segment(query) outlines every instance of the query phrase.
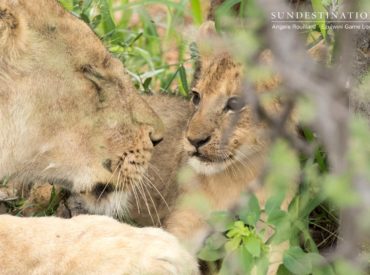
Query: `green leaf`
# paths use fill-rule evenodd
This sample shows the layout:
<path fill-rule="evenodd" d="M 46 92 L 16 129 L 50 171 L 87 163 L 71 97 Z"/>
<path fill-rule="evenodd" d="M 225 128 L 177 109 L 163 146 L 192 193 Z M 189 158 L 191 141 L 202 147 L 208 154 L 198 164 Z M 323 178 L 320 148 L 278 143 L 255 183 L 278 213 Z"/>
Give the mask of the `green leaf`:
<path fill-rule="evenodd" d="M 297 181 L 299 175 L 300 165 L 299 160 L 296 153 L 286 142 L 282 140 L 278 140 L 272 147 L 270 151 L 269 166 L 269 172 L 266 178 L 266 186 L 270 189 L 272 194 L 281 194 L 283 195 L 295 185 Z"/>
<path fill-rule="evenodd" d="M 144 31 L 146 36 L 151 37 L 159 37 L 157 30 L 157 28 L 150 14 L 144 9 L 139 9 L 138 12 L 140 16 L 140 18 L 144 24 Z"/>
<path fill-rule="evenodd" d="M 268 240 L 269 243 L 274 244 L 279 244 L 285 241 L 287 241 L 294 237 L 295 237 L 295 228 L 291 226 L 292 225 L 288 222 L 282 222 L 276 227 L 274 235 Z"/>
<path fill-rule="evenodd" d="M 149 51 L 146 50 L 139 47 L 134 47 L 134 52 L 140 56 L 146 61 L 148 65 L 150 70 L 154 71 L 155 69 L 155 65 L 154 65 L 152 57 Z"/>
<path fill-rule="evenodd" d="M 238 229 L 243 230 L 245 227 L 245 225 L 243 221 L 235 221 L 234 223 L 234 227 Z"/>
<path fill-rule="evenodd" d="M 319 27 L 322 35 L 325 39 L 327 34 L 326 29 L 326 22 L 325 17 L 321 18 L 316 19 L 316 23 Z M 321 12 L 326 12 L 326 10 L 323 4 L 322 5 L 322 0 L 312 0 L 312 6 L 314 11 L 318 13 Z"/>
<path fill-rule="evenodd" d="M 135 81 L 139 83 L 141 83 L 141 79 L 140 76 L 126 69 L 126 72 L 133 78 L 134 78 Z"/>
<path fill-rule="evenodd" d="M 102 16 L 104 32 L 107 33 L 112 33 L 115 29 L 116 27 L 114 21 L 112 17 L 111 10 L 110 11 L 111 6 L 108 0 L 100 0 L 100 4 L 101 16 Z"/>
<path fill-rule="evenodd" d="M 260 257 L 261 253 L 261 243 L 260 239 L 259 239 L 254 236 L 251 236 L 247 238 L 244 245 L 248 252 L 250 252 L 252 256 L 256 258 Z"/>
<path fill-rule="evenodd" d="M 312 271 L 312 264 L 308 254 L 304 253 L 302 249 L 299 247 L 293 247 L 284 252 L 283 262 L 285 266 L 288 270 L 294 274 L 304 275 L 306 274 L 310 274 Z"/>
<path fill-rule="evenodd" d="M 235 228 L 234 228 L 230 230 L 229 230 L 226 235 L 227 235 L 228 238 L 232 238 L 238 235 L 239 235 L 239 230 Z"/>
<path fill-rule="evenodd" d="M 208 220 L 208 222 L 214 230 L 220 232 L 224 232 L 227 230 L 232 228 L 233 226 L 234 220 L 233 220 L 228 212 L 220 211 L 215 212 L 211 213 L 210 217 Z"/>
<path fill-rule="evenodd" d="M 149 91 L 149 86 L 152 80 L 152 78 L 150 77 L 146 79 L 145 80 L 143 84 L 144 91 Z"/>
<path fill-rule="evenodd" d="M 171 74 L 173 75 L 169 77 L 167 83 L 162 86 L 164 87 L 163 90 L 165 92 L 167 92 L 173 82 L 177 75 L 179 70 L 178 69 L 174 72 L 176 73 Z"/>
<path fill-rule="evenodd" d="M 98 15 L 96 16 L 92 19 L 90 24 L 93 29 L 94 29 L 101 23 L 102 17 L 101 15 Z"/>
<path fill-rule="evenodd" d="M 287 213 L 284 211 L 277 209 L 275 209 L 271 211 L 268 217 L 268 218 L 267 222 L 273 225 L 277 226 L 287 218 Z"/>
<path fill-rule="evenodd" d="M 132 47 L 135 42 L 140 38 L 143 36 L 143 32 L 141 32 L 137 33 L 137 34 L 130 37 L 126 40 L 124 44 L 128 47 Z"/>
<path fill-rule="evenodd" d="M 143 79 L 151 78 L 160 74 L 164 72 L 166 70 L 162 69 L 156 69 L 158 70 L 149 71 L 145 73 L 140 76 L 142 80 Z"/>
<path fill-rule="evenodd" d="M 215 250 L 209 247 L 210 246 L 204 246 L 200 251 L 197 256 L 200 259 L 206 261 L 215 261 L 224 257 L 225 253 L 223 250 Z"/>
<path fill-rule="evenodd" d="M 277 274 L 278 275 L 292 275 L 292 273 L 282 264 L 281 264 L 278 269 Z"/>
<path fill-rule="evenodd" d="M 282 202 L 284 198 L 281 194 L 279 194 L 273 196 L 268 199 L 265 205 L 265 210 L 268 215 L 270 215 L 271 212 L 275 210 L 279 210 Z"/>
<path fill-rule="evenodd" d="M 218 7 L 217 8 L 215 12 L 216 16 L 216 18 L 222 15 L 226 15 L 227 14 L 231 11 L 233 6 L 241 2 L 239 1 L 241 0 L 231 0 L 227 1 L 223 1 L 223 3 Z"/>
<path fill-rule="evenodd" d="M 202 15 L 201 5 L 201 1 L 197 0 L 190 0 L 191 6 L 192 14 L 194 21 L 197 25 L 199 25 L 201 24 L 203 20 Z"/>
<path fill-rule="evenodd" d="M 73 1 L 71 0 L 59 0 L 59 1 L 67 10 L 72 11 L 73 9 Z"/>
<path fill-rule="evenodd" d="M 254 194 L 248 198 L 248 204 L 246 208 L 240 211 L 239 216 L 242 221 L 247 224 L 254 227 L 259 219 L 261 210 L 259 204 L 258 200 Z"/>
<path fill-rule="evenodd" d="M 219 268 L 214 269 L 214 271 L 206 274 L 228 275 L 233 274 L 240 274 L 239 269 L 240 271 L 240 260 L 239 253 L 239 249 L 226 254 L 222 261 L 222 265 L 220 270 L 217 272 L 215 271 Z M 249 257 L 251 257 L 250 254 Z"/>
<path fill-rule="evenodd" d="M 84 13 L 81 13 L 80 16 L 83 21 L 88 24 L 90 24 L 90 19 L 88 15 Z"/>
<path fill-rule="evenodd" d="M 241 246 L 238 250 L 239 258 L 240 265 L 244 272 L 244 274 L 251 274 L 252 269 L 254 264 L 254 260 L 252 255 L 251 254 L 246 248 L 245 246 Z"/>
<path fill-rule="evenodd" d="M 82 6 L 82 10 L 85 11 L 90 8 L 90 7 L 93 2 L 93 0 L 84 0 Z"/>
<path fill-rule="evenodd" d="M 0 186 L 5 187 L 6 187 L 9 181 L 9 177 L 2 177 L 4 178 L 0 178 Z"/>
<path fill-rule="evenodd" d="M 356 265 L 352 264 L 347 260 L 337 260 L 334 264 L 335 274 L 338 275 L 349 275 L 347 274 L 354 275 L 362 275 L 369 274 L 362 271 L 361 272 L 359 265 Z"/>
<path fill-rule="evenodd" d="M 241 237 L 237 236 L 238 237 L 235 237 L 231 239 L 227 242 L 226 241 L 225 248 L 228 253 L 229 252 L 236 250 L 240 245 L 241 243 L 241 239 L 242 241 Z"/>
<path fill-rule="evenodd" d="M 267 256 L 268 255 L 265 255 L 257 261 L 256 267 L 257 271 L 257 275 L 266 275 L 268 270 L 269 264 L 269 260 Z"/>
<path fill-rule="evenodd" d="M 199 50 L 197 44 L 195 42 L 191 42 L 189 46 L 190 54 L 192 60 L 198 60 L 200 56 Z"/>
<path fill-rule="evenodd" d="M 351 136 L 349 145 L 349 156 L 351 168 L 352 173 L 356 174 L 361 175 L 369 180 L 370 178 L 370 149 L 368 145 L 370 134 L 370 130 L 368 126 L 368 120 L 363 117 L 357 116 L 351 119 L 350 126 Z M 359 95 L 358 97 L 360 101 L 368 102 L 369 95 L 370 95 L 369 91 L 364 92 L 356 91 Z M 364 78 L 364 82 L 362 85 L 366 87 L 370 87 L 370 74 Z M 360 94 L 365 93 L 365 96 Z"/>
<path fill-rule="evenodd" d="M 315 275 L 335 275 L 336 273 L 334 271 L 332 266 L 330 265 L 324 265 L 327 261 L 324 257 L 317 253 L 309 253 L 308 255 L 311 260 L 313 267 L 313 272 L 311 272 Z"/>
<path fill-rule="evenodd" d="M 186 93 L 187 94 L 189 94 L 189 89 L 187 80 L 186 71 L 183 65 L 182 64 L 179 68 L 179 73 L 182 86 L 182 87 Z"/>
<path fill-rule="evenodd" d="M 327 175 L 324 179 L 323 183 L 324 189 L 326 193 L 332 201 L 341 207 L 347 207 L 357 205 L 359 201 L 358 195 L 351 186 L 351 181 L 350 177 L 346 176 L 341 176 Z"/>
<path fill-rule="evenodd" d="M 217 232 L 208 237 L 206 241 L 206 245 L 210 247 L 212 249 L 216 250 L 222 248 L 227 241 L 227 238 L 222 234 L 218 232 Z"/>

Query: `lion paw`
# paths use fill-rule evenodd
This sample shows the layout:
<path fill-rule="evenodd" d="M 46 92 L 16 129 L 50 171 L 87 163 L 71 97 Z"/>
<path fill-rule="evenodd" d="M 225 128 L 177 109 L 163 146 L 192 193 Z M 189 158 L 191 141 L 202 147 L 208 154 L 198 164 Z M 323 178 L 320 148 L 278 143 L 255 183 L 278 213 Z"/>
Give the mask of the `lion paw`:
<path fill-rule="evenodd" d="M 181 245 L 175 237 L 168 233 L 156 228 L 142 228 L 146 237 L 152 240 L 145 248 L 145 251 L 142 252 L 142 267 L 144 267 L 143 273 L 148 274 L 171 274 L 182 275 L 199 274 L 197 262 Z"/>

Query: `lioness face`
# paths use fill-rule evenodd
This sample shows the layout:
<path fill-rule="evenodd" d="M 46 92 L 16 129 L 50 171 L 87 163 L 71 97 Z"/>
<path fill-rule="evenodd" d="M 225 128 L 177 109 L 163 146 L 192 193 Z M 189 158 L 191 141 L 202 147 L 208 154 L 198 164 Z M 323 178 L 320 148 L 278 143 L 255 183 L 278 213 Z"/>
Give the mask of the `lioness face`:
<path fill-rule="evenodd" d="M 2 132 L 0 136 L 0 178 L 6 175 L 20 176 L 26 180 L 45 180 L 62 184 L 69 189 L 76 192 L 94 191 L 99 195 L 105 192 L 117 192 L 119 198 L 124 200 L 131 185 L 138 182 L 147 168 L 153 147 L 162 139 L 163 124 L 150 108 L 135 92 L 120 62 L 111 56 L 88 26 L 68 13 L 55 0 L 5 0 L 0 2 L 0 121 Z"/>
<path fill-rule="evenodd" d="M 260 154 L 265 148 L 268 142 L 268 134 L 266 125 L 258 122 L 254 119 L 251 108 L 246 102 L 246 97 L 241 87 L 241 83 L 243 71 L 241 66 L 234 62 L 232 58 L 228 54 L 222 53 L 211 58 L 202 69 L 199 81 L 194 88 L 193 93 L 192 101 L 196 109 L 187 127 L 186 137 L 184 141 L 186 150 L 189 156 L 189 163 L 198 173 L 207 174 L 212 174 L 220 172 L 227 168 L 232 164 L 236 162 L 240 162 L 246 166 L 253 166 L 250 160 L 256 154 Z M 273 103 L 269 108 L 278 108 Z"/>

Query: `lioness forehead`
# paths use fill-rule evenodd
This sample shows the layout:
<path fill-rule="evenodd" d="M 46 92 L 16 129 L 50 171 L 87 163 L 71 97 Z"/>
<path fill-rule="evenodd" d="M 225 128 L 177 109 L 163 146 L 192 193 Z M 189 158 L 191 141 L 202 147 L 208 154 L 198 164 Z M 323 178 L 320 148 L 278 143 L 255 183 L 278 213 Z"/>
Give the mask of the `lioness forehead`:
<path fill-rule="evenodd" d="M 110 64 L 111 56 L 100 40 L 94 33 L 89 26 L 68 12 L 55 0 L 39 0 L 35 1 L 23 0 L 5 0 L 5 7 L 11 10 L 17 24 L 16 29 L 13 29 L 14 35 L 18 35 L 18 40 L 21 38 L 23 45 L 18 45 L 18 50 L 27 52 L 27 44 L 48 42 L 47 47 L 57 47 L 61 53 L 63 52 L 66 57 L 73 57 L 74 63 L 76 67 L 86 64 L 98 65 L 106 67 Z"/>
<path fill-rule="evenodd" d="M 223 94 L 229 96 L 233 94 L 237 89 L 240 83 L 241 68 L 240 64 L 236 63 L 230 55 L 225 53 L 215 56 L 210 60 L 209 64 L 202 68 L 201 75 L 200 79 L 195 88 L 205 95 L 219 94 Z"/>

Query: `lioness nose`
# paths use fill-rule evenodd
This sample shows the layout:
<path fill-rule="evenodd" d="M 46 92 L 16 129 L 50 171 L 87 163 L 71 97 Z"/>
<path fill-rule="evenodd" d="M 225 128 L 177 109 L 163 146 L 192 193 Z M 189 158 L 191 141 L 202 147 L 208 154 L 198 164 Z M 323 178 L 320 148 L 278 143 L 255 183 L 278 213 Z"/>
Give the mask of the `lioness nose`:
<path fill-rule="evenodd" d="M 211 136 L 209 136 L 205 138 L 193 139 L 189 137 L 187 137 L 187 138 L 190 143 L 191 144 L 197 149 L 201 147 L 202 146 L 203 146 L 209 142 L 211 138 Z"/>
<path fill-rule="evenodd" d="M 161 120 L 158 120 L 156 125 L 154 125 L 152 126 L 150 131 L 149 132 L 149 137 L 153 145 L 154 146 L 158 145 L 163 139 L 163 125 Z"/>
<path fill-rule="evenodd" d="M 165 129 L 164 125 L 162 121 L 159 117 L 145 101 L 137 95 L 135 95 L 136 101 L 135 100 L 136 107 L 133 113 L 133 120 L 143 125 L 147 125 L 149 128 L 149 136 L 154 146 L 160 143 L 163 139 Z"/>

